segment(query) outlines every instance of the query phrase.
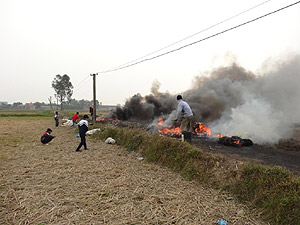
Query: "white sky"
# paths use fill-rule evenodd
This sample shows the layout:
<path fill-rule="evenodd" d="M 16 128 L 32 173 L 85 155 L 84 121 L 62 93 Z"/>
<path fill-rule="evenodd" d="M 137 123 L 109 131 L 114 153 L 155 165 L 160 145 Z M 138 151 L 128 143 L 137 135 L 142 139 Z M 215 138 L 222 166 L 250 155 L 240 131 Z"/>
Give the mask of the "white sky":
<path fill-rule="evenodd" d="M 17 102 L 47 102 L 49 97 L 54 95 L 54 89 L 50 86 L 56 74 L 69 75 L 74 88 L 73 98 L 91 100 L 93 96 L 92 91 L 92 78 L 89 74 L 107 70 L 123 64 L 155 51 L 229 18 L 265 1 L 266 0 L 212 0 L 208 1 L 190 0 L 153 0 L 149 1 L 133 0 L 84 0 L 0 0 L 0 101 Z M 144 95 L 149 94 L 153 81 L 158 80 L 161 84 L 161 91 L 168 91 L 175 94 L 190 88 L 193 78 L 202 72 L 227 63 L 226 55 L 235 56 L 240 65 L 256 73 L 267 58 L 284 58 L 289 52 L 300 54 L 300 3 L 289 8 L 247 25 L 168 55 L 121 70 L 97 75 L 97 99 L 104 104 L 123 104 L 126 99 L 137 93 Z M 263 5 L 216 27 L 177 44 L 157 54 L 188 44 L 298 1 L 296 0 L 271 0 Z"/>

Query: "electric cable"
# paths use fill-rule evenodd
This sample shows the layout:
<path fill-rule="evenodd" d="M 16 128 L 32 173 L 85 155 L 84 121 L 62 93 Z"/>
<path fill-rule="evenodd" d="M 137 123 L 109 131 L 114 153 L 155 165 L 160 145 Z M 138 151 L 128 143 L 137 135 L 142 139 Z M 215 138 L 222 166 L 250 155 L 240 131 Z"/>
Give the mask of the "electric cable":
<path fill-rule="evenodd" d="M 79 86 L 82 85 L 83 82 L 88 78 L 89 78 L 89 75 L 87 76 L 80 82 L 76 85 L 74 86 L 74 90 L 73 91 L 77 89 L 78 89 Z"/>
<path fill-rule="evenodd" d="M 241 15 L 254 9 L 272 0 L 268 0 L 264 2 L 263 2 L 248 9 L 237 14 L 218 23 L 204 29 L 200 31 L 182 39 L 166 46 L 153 52 L 147 54 L 134 60 L 128 62 L 113 68 L 110 70 L 116 69 L 120 67 L 122 67 L 128 64 L 135 62 L 144 58 L 151 55 L 161 51 L 174 45 L 186 40 L 212 28 L 217 26 L 230 20 Z"/>
<path fill-rule="evenodd" d="M 198 43 L 209 39 L 219 35 L 235 29 L 240 27 L 258 20 L 283 10 L 300 3 L 300 1 L 299 1 L 289 5 L 276 10 L 258 17 L 254 19 L 248 21 L 235 26 L 222 31 L 204 38 L 199 40 L 180 47 L 176 49 L 171 50 L 167 52 L 154 56 L 150 58 L 147 58 L 143 60 L 124 66 L 113 69 L 97 72 L 100 73 L 107 73 L 119 70 L 126 68 L 148 61 L 155 59 L 182 49 L 193 45 Z"/>
<path fill-rule="evenodd" d="M 86 85 L 90 80 L 91 79 L 86 79 L 90 77 L 89 76 L 84 79 L 86 81 L 84 82 L 82 81 L 77 87 L 73 89 L 73 93 L 75 91 L 77 91 Z"/>

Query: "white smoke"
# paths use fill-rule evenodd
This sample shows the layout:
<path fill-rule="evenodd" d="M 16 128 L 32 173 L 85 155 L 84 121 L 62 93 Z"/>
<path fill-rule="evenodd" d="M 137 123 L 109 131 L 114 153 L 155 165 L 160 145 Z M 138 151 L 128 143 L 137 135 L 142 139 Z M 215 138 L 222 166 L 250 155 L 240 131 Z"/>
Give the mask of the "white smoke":
<path fill-rule="evenodd" d="M 248 138 L 255 142 L 259 144 L 272 143 L 276 143 L 280 139 L 289 137 L 291 134 L 291 130 L 288 128 L 292 125 L 288 121 L 284 120 L 284 116 L 282 112 L 276 112 L 268 102 L 266 102 L 262 99 L 252 98 L 243 104 L 231 109 L 230 116 L 226 115 L 219 120 L 211 124 L 210 127 L 213 133 L 221 133 L 227 136 L 239 136 L 243 138 Z"/>
<path fill-rule="evenodd" d="M 289 61 L 278 63 L 272 70 L 260 77 L 256 77 L 252 82 L 248 82 L 240 83 L 243 91 L 241 104 L 239 104 L 228 111 L 223 111 L 221 117 L 210 124 L 211 129 L 215 133 L 221 133 L 230 136 L 237 135 L 246 138 L 250 138 L 256 143 L 260 144 L 271 143 L 277 143 L 280 139 L 292 137 L 292 127 L 294 123 L 299 123 L 300 119 L 300 91 L 299 87 L 300 83 L 300 57 L 295 57 Z"/>

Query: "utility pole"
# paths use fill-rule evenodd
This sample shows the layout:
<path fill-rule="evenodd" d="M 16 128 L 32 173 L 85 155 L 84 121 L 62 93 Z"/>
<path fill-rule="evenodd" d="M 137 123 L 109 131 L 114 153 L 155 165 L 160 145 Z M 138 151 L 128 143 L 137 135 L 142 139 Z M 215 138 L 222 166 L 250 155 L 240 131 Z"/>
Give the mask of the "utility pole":
<path fill-rule="evenodd" d="M 93 124 L 97 123 L 96 122 L 96 75 L 98 75 L 98 73 L 94 74 L 90 74 L 92 77 L 93 75 L 93 119 L 92 117 L 93 121 Z"/>

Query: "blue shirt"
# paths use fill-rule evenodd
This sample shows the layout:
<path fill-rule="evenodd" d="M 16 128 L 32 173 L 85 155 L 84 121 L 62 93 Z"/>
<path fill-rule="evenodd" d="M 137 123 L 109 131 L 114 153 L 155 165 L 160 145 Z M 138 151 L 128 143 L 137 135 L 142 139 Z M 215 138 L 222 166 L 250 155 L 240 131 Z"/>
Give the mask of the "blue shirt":
<path fill-rule="evenodd" d="M 193 116 L 193 115 L 192 111 L 190 107 L 186 102 L 181 99 L 179 100 L 178 101 L 178 105 L 177 112 L 176 116 L 178 116 L 175 118 L 179 118 L 182 111 L 183 113 L 183 117 Z"/>

